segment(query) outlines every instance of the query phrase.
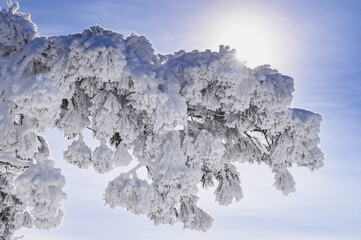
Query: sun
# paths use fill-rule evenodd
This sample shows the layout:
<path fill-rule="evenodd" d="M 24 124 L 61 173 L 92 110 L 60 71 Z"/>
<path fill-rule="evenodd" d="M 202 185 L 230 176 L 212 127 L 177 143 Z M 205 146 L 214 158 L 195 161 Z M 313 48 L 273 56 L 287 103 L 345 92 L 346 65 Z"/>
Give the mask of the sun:
<path fill-rule="evenodd" d="M 245 61 L 248 66 L 253 68 L 260 65 L 269 64 L 275 67 L 285 66 L 284 57 L 289 51 L 289 47 L 287 41 L 287 36 L 282 29 L 282 24 L 276 16 L 272 16 L 258 12 L 259 13 L 248 13 L 244 11 L 239 11 L 237 9 L 227 11 L 222 11 L 222 14 L 215 12 L 211 13 L 212 18 L 204 18 L 197 26 L 198 43 L 205 48 L 211 46 L 212 50 L 217 50 L 219 45 L 227 45 L 232 49 L 236 49 L 237 56 L 241 61 Z"/>
<path fill-rule="evenodd" d="M 236 49 L 237 55 L 240 60 L 246 61 L 248 66 L 253 67 L 265 64 L 275 64 L 281 62 L 280 52 L 281 38 L 275 29 L 266 22 L 251 16 L 232 16 L 227 18 L 223 18 L 219 24 L 215 24 L 215 32 L 216 32 L 214 41 L 228 45 L 232 48 Z"/>
<path fill-rule="evenodd" d="M 264 64 L 269 64 L 273 62 L 280 61 L 277 58 L 277 51 L 278 45 L 274 35 L 273 34 L 270 29 L 258 24 L 243 22 L 239 22 L 235 21 L 237 22 L 228 27 L 223 29 L 219 36 L 219 40 L 228 44 L 231 48 L 235 48 L 239 59 L 247 62 L 247 65 L 253 67 Z"/>

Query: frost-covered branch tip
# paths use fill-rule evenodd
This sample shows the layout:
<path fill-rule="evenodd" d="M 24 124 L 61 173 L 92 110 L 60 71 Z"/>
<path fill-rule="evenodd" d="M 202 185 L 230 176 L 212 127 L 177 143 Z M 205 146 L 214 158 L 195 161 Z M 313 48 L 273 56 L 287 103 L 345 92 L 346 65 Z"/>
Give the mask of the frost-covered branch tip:
<path fill-rule="evenodd" d="M 228 205 L 243 198 L 241 183 L 242 175 L 237 171 L 236 163 L 256 163 L 268 165 L 275 177 L 274 187 L 287 195 L 295 190 L 295 182 L 289 170 L 290 166 L 302 166 L 315 170 L 323 166 L 324 155 L 318 147 L 320 140 L 318 136 L 322 119 L 320 115 L 309 111 L 290 107 L 294 90 L 293 79 L 280 73 L 266 65 L 251 69 L 237 59 L 234 50 L 221 46 L 219 52 L 206 51 L 178 52 L 167 55 L 156 55 L 150 42 L 146 37 L 133 34 L 125 38 L 120 34 L 95 25 L 79 34 L 48 37 L 38 36 L 37 29 L 27 14 L 16 12 L 14 5 L 9 1 L 9 10 L 0 10 L 0 98 L 0 127 L 2 134 L 0 141 L 0 175 L 1 211 L 4 217 L 0 218 L 1 238 L 10 240 L 15 230 L 21 227 L 53 228 L 59 225 L 63 217 L 62 202 L 65 198 L 62 188 L 65 181 L 50 159 L 46 140 L 37 134 L 47 129 L 58 129 L 74 142 L 64 151 L 64 160 L 82 169 L 93 168 L 96 172 L 104 174 L 118 167 L 129 167 L 130 171 L 122 173 L 109 184 L 104 193 L 105 204 L 112 208 L 124 207 L 134 214 L 145 215 L 156 224 L 173 224 L 180 222 L 187 228 L 204 231 L 211 227 L 213 218 L 197 206 L 199 187 L 207 188 L 214 187 L 215 201 L 222 205 Z M 100 144 L 94 151 L 87 146 L 82 136 L 82 131 L 87 128 L 92 130 L 94 139 L 99 140 Z M 140 170 L 147 172 L 147 176 L 141 176 Z"/>

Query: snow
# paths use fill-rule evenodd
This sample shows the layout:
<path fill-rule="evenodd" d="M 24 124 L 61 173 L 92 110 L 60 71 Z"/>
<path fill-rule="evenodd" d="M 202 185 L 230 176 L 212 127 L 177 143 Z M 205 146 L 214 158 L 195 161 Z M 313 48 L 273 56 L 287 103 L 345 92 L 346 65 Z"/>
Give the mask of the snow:
<path fill-rule="evenodd" d="M 324 155 L 319 148 L 320 140 L 318 136 L 322 117 L 310 111 L 290 107 L 294 88 L 293 79 L 266 65 L 251 69 L 237 59 L 235 51 L 223 46 L 217 52 L 205 51 L 179 52 L 167 55 L 157 55 L 147 37 L 133 34 L 125 38 L 120 34 L 95 25 L 79 34 L 45 37 L 38 36 L 35 25 L 30 21 L 30 15 L 16 12 L 18 5 L 9 2 L 9 10 L 2 9 L 0 13 L 0 58 L 0 127 L 2 134 L 0 141 L 0 173 L 4 183 L 0 189 L 7 197 L 1 200 L 6 206 L 10 205 L 16 220 L 0 220 L 0 227 L 5 229 L 3 235 L 10 239 L 19 227 L 33 227 L 51 229 L 60 225 L 64 215 L 62 204 L 66 197 L 62 191 L 65 181 L 59 169 L 54 168 L 54 161 L 50 159 L 46 140 L 37 135 L 46 129 L 59 129 L 73 142 L 64 153 L 64 160 L 82 169 L 88 169 L 91 165 L 97 173 L 104 174 L 118 167 L 127 167 L 134 158 L 138 162 L 136 166 L 111 181 L 104 193 L 105 204 L 113 208 L 123 207 L 135 214 L 145 215 L 156 224 L 173 224 L 180 222 L 187 228 L 200 231 L 208 231 L 214 219 L 197 206 L 199 186 L 206 188 L 218 184 L 214 193 L 216 202 L 222 205 L 228 205 L 243 198 L 240 176 L 234 162 L 267 164 L 275 175 L 274 187 L 287 195 L 295 190 L 295 182 L 288 168 L 294 165 L 307 167 L 311 170 L 316 170 L 323 166 Z M 93 152 L 83 141 L 81 133 L 84 128 L 93 130 L 93 137 L 102 143 Z M 149 179 L 140 179 L 136 171 L 141 168 L 147 168 Z M 20 207 L 15 207 L 12 199 L 18 199 Z"/>

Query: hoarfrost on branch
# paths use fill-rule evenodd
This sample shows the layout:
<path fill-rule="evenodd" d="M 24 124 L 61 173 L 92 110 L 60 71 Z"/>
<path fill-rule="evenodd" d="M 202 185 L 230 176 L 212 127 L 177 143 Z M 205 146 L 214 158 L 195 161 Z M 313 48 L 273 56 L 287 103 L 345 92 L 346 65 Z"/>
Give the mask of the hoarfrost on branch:
<path fill-rule="evenodd" d="M 106 173 L 118 167 L 128 166 L 132 161 L 138 162 L 130 171 L 122 173 L 109 184 L 104 193 L 105 204 L 112 208 L 123 207 L 135 214 L 145 215 L 156 224 L 171 224 L 182 222 L 185 228 L 203 231 L 210 229 L 213 218 L 197 206 L 199 188 L 215 187 L 215 200 L 223 206 L 242 199 L 241 176 L 234 163 L 257 163 L 269 166 L 275 177 L 274 187 L 287 195 L 295 190 L 295 181 L 287 168 L 294 166 L 304 166 L 313 171 L 323 166 L 323 154 L 318 147 L 320 140 L 318 136 L 321 119 L 320 115 L 309 111 L 290 107 L 294 88 L 293 79 L 280 73 L 266 65 L 251 69 L 237 59 L 234 50 L 221 46 L 218 52 L 207 51 L 178 52 L 167 55 L 156 55 L 149 40 L 144 36 L 133 34 L 125 38 L 120 34 L 95 25 L 78 34 L 45 37 L 38 35 L 36 26 L 31 22 L 29 14 L 17 12 L 18 4 L 8 1 L 9 9 L 0 10 L 0 126 L 1 130 L 0 147 L 0 239 L 12 239 L 14 231 L 22 227 L 33 227 L 51 229 L 60 225 L 64 215 L 62 204 L 66 197 L 62 189 L 65 179 L 49 157 L 49 150 L 45 139 L 37 134 L 47 129 L 58 129 L 74 142 L 64 152 L 64 160 L 84 170 L 91 167 L 98 173 Z M 91 129 L 100 146 L 93 151 L 83 142 L 82 131 L 87 128 Z M 148 179 L 139 178 L 136 171 L 142 168 L 148 172 Z"/>

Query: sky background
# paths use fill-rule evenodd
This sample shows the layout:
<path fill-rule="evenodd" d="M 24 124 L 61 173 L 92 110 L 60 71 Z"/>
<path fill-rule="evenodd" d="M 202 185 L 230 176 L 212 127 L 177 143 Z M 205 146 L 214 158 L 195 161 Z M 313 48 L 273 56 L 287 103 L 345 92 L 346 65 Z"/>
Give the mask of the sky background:
<path fill-rule="evenodd" d="M 324 121 L 321 128 L 321 148 L 326 154 L 325 167 L 313 173 L 306 169 L 294 167 L 291 171 L 297 183 L 297 192 L 286 197 L 272 187 L 273 176 L 267 167 L 260 165 L 239 165 L 244 195 L 244 199 L 227 207 L 218 206 L 214 201 L 212 190 L 201 192 L 200 206 L 215 218 L 213 227 L 207 234 L 182 229 L 181 223 L 174 226 L 155 226 L 143 216 L 135 216 L 123 209 L 111 210 L 105 206 L 101 197 L 108 182 L 119 174 L 117 169 L 106 175 L 98 175 L 91 171 L 81 171 L 62 161 L 62 152 L 69 144 L 60 133 L 53 131 L 46 132 L 52 154 L 67 181 L 65 189 L 69 199 L 65 202 L 66 216 L 62 226 L 54 231 L 20 230 L 17 235 L 25 235 L 24 240 L 48 240 L 143 239 L 156 240 L 199 239 L 292 240 L 305 239 L 312 240 L 361 239 L 361 69 L 361 1 L 337 0 L 298 1 L 288 0 L 221 1 L 181 0 L 162 0 L 102 1 L 84 0 L 72 1 L 20 0 L 20 11 L 30 13 L 41 35 L 64 35 L 79 32 L 95 24 L 117 31 L 126 36 L 133 32 L 147 35 L 158 53 L 172 53 L 182 49 L 217 50 L 220 43 L 237 49 L 238 56 L 252 67 L 263 64 L 269 64 L 284 74 L 294 78 L 296 89 L 292 106 L 308 109 L 322 114 Z M 5 7 L 5 1 L 1 0 L 0 6 Z M 96 142 L 89 142 L 94 147 L 98 146 Z"/>

